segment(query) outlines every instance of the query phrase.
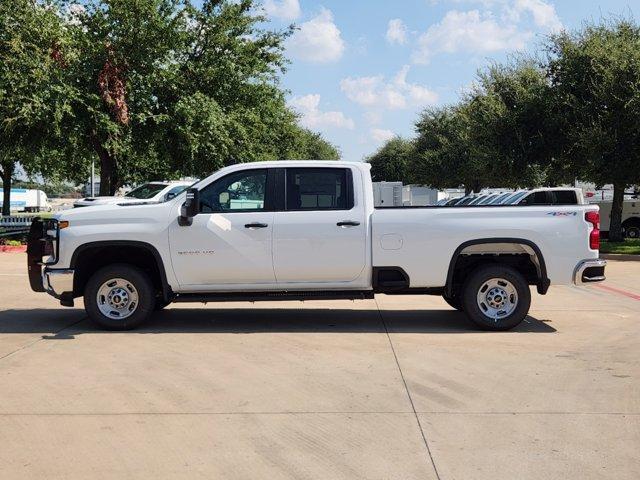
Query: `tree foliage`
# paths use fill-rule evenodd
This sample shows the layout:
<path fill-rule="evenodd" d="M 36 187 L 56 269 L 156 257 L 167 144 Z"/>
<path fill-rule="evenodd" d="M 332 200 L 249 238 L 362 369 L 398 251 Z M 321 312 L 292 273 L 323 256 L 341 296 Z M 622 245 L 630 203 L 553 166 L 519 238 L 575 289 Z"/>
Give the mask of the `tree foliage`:
<path fill-rule="evenodd" d="M 371 173 L 373 181 L 401 181 L 404 183 L 412 183 L 413 177 L 411 166 L 414 158 L 416 154 L 414 142 L 400 137 L 394 137 L 386 143 L 374 154 L 367 158 L 367 162 L 371 163 Z"/>
<path fill-rule="evenodd" d="M 614 184 L 614 196 L 611 215 L 610 238 L 615 241 L 622 240 L 621 218 L 625 187 L 640 183 L 640 73 L 640 27 L 632 21 L 623 19 L 614 22 L 587 26 L 579 32 L 564 32 L 552 37 L 546 48 L 549 56 L 548 71 L 552 84 L 560 127 L 564 135 L 562 147 L 559 152 L 556 167 L 575 177 L 593 182 L 599 185 Z"/>
<path fill-rule="evenodd" d="M 548 84 L 543 70 L 530 60 L 520 60 L 507 65 L 493 65 L 478 74 L 477 82 L 458 105 L 425 110 L 416 125 L 416 146 L 418 154 L 412 168 L 419 182 L 437 187 L 457 187 L 463 184 L 467 191 L 476 191 L 489 186 L 511 187 L 536 186 L 545 182 L 544 174 L 553 152 L 555 132 L 549 118 Z"/>
<path fill-rule="evenodd" d="M 61 63 L 57 53 L 63 37 L 62 23 L 56 14 L 55 5 L 48 3 L 35 3 L 30 0 L 17 0 L 0 3 L 0 171 L 4 192 L 2 215 L 9 215 L 9 196 L 12 178 L 18 161 L 27 172 L 49 172 L 53 168 L 47 157 L 47 140 L 55 134 L 55 106 L 62 89 L 60 78 Z"/>
<path fill-rule="evenodd" d="M 264 18 L 257 12 L 253 0 L 205 0 L 200 8 L 187 0 L 90 0 L 81 4 L 68 3 L 63 6 L 70 43 L 61 51 L 66 83 L 70 88 L 67 108 L 60 117 L 61 128 L 70 142 L 60 146 L 69 159 L 99 158 L 102 194 L 111 194 L 124 183 L 180 175 L 203 176 L 230 163 L 314 155 L 336 156 L 334 148 L 318 136 L 312 144 L 306 131 L 298 126 L 296 117 L 287 107 L 278 79 L 286 64 L 282 43 L 293 30 L 271 31 L 261 27 Z M 310 150 L 300 152 L 301 146 L 308 146 Z M 75 155 L 69 155 L 70 145 Z"/>

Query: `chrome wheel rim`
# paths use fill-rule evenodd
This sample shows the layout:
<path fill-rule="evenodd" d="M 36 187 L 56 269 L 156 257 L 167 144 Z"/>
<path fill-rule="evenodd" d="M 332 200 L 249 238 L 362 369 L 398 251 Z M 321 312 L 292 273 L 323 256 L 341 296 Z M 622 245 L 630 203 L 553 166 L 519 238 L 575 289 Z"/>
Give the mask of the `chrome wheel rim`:
<path fill-rule="evenodd" d="M 518 303 L 518 296 L 515 286 L 510 282 L 501 278 L 493 278 L 484 282 L 479 289 L 477 295 L 477 304 L 481 312 L 490 319 L 496 322 L 511 315 L 517 307 Z"/>
<path fill-rule="evenodd" d="M 96 299 L 98 307 L 101 313 L 108 318 L 121 320 L 130 316 L 137 310 L 139 302 L 139 296 L 137 290 L 132 283 L 125 279 L 119 278 L 114 278 L 103 283 L 98 290 Z"/>

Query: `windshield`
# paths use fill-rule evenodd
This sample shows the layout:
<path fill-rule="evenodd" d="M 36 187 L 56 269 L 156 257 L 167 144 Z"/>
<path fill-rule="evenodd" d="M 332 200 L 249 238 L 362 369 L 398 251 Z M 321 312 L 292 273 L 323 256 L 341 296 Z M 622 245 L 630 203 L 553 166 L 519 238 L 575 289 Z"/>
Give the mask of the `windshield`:
<path fill-rule="evenodd" d="M 168 186 L 165 184 L 161 184 L 151 183 L 149 184 L 145 184 L 141 186 L 134 189 L 125 195 L 125 197 L 129 198 L 144 199 L 148 199 L 152 198 Z"/>
<path fill-rule="evenodd" d="M 516 203 L 526 195 L 530 192 L 527 191 L 521 191 L 523 192 L 518 192 L 510 197 L 509 197 L 502 202 L 506 204 L 512 205 Z"/>
<path fill-rule="evenodd" d="M 508 197 L 512 195 L 514 193 L 510 192 L 498 196 L 490 201 L 489 203 L 493 205 L 499 204 Z"/>
<path fill-rule="evenodd" d="M 484 198 L 479 202 L 478 201 L 478 205 L 483 205 L 488 204 L 499 195 L 494 194 L 492 195 L 490 195 Z"/>

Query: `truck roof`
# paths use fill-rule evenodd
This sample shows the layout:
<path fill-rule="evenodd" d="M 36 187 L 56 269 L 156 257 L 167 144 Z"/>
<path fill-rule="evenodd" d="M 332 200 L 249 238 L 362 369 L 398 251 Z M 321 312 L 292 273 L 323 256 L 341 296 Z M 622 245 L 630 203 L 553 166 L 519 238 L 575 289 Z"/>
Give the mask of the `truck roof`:
<path fill-rule="evenodd" d="M 315 167 L 353 167 L 364 170 L 370 170 L 371 166 L 369 163 L 365 162 L 340 161 L 330 160 L 276 160 L 274 161 L 266 161 L 239 163 L 224 167 L 218 171 L 232 171 L 237 169 L 241 169 L 247 166 L 256 167 L 260 167 L 261 166 L 266 168 L 271 167 Z"/>

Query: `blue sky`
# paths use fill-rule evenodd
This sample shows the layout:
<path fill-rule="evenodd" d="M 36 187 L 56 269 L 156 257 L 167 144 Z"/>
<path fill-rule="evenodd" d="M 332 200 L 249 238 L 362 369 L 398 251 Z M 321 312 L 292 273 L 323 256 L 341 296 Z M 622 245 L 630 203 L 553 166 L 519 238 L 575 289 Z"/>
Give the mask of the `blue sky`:
<path fill-rule="evenodd" d="M 284 87 L 290 91 L 289 104 L 301 114 L 301 123 L 319 132 L 341 149 L 343 159 L 357 161 L 372 153 L 389 137 L 395 135 L 411 136 L 419 112 L 425 107 L 455 102 L 462 90 L 471 84 L 478 69 L 492 61 L 504 61 L 515 51 L 531 51 L 551 32 L 561 28 L 576 29 L 586 20 L 597 20 L 610 14 L 640 17 L 640 0 L 325 0 L 321 2 L 306 0 L 264 0 L 264 8 L 274 28 L 294 23 L 300 28 L 287 44 L 287 54 L 292 62 L 282 80 Z"/>

